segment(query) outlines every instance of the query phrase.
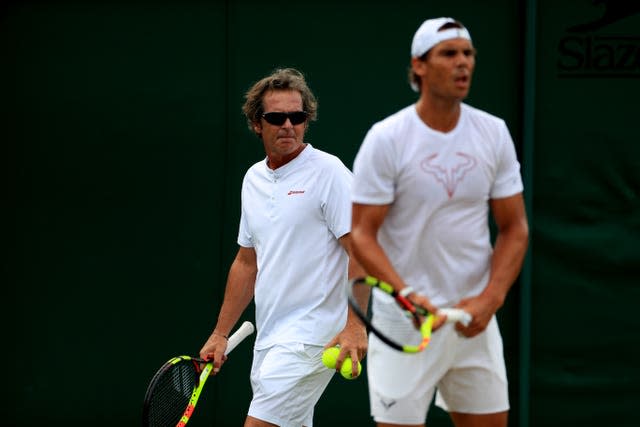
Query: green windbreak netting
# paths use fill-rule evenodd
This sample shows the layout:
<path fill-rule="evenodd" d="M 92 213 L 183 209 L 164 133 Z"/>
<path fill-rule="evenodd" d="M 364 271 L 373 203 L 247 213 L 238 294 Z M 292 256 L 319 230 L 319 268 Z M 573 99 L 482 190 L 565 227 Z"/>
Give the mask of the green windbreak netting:
<path fill-rule="evenodd" d="M 640 369 L 637 361 L 640 354 L 640 312 L 636 306 L 640 296 L 640 137 L 638 131 L 640 116 L 640 14 L 619 2 L 606 2 L 599 8 L 587 2 L 573 1 L 560 8 L 555 1 L 540 2 L 538 37 L 539 48 L 534 159 L 533 234 L 533 284 L 531 425 L 536 426 L 638 426 L 637 405 L 640 400 Z"/>

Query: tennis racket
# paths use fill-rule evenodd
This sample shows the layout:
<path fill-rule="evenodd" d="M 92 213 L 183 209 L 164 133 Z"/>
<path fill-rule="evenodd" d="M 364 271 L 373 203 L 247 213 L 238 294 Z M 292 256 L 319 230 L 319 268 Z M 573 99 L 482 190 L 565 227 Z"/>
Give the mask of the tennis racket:
<path fill-rule="evenodd" d="M 383 342 L 396 350 L 407 353 L 417 353 L 423 351 L 428 345 L 430 341 L 434 315 L 422 307 L 415 305 L 407 298 L 399 294 L 390 284 L 370 276 L 352 279 L 348 288 L 348 297 L 349 303 L 355 312 L 365 325 L 368 331 L 373 333 Z M 409 342 L 399 343 L 397 338 L 393 336 L 395 331 L 394 327 L 380 327 L 373 324 L 372 319 L 372 306 L 365 311 L 358 302 L 354 295 L 359 293 L 353 290 L 360 286 L 369 286 L 375 291 L 382 292 L 393 299 L 396 304 L 390 304 L 396 307 L 399 315 L 397 319 L 386 323 L 402 323 L 403 321 L 412 322 L 417 330 L 411 337 L 407 338 L 404 333 L 400 335 Z M 437 315 L 447 315 L 447 323 L 459 322 L 468 325 L 471 320 L 471 315 L 462 309 L 452 308 L 439 309 Z"/>
<path fill-rule="evenodd" d="M 154 375 L 147 389 L 143 406 L 143 427 L 181 427 L 186 425 L 194 410 L 206 381 L 210 374 L 214 363 L 188 356 L 181 356 L 173 358 L 164 364 Z M 254 325 L 246 320 L 228 339 L 225 355 L 232 351 L 239 343 L 254 332 Z"/>

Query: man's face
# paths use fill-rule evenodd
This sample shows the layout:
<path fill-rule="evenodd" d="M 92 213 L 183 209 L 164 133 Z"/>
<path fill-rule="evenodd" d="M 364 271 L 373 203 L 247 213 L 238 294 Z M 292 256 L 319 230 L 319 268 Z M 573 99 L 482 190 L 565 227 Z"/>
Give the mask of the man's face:
<path fill-rule="evenodd" d="M 422 78 L 422 90 L 435 97 L 460 101 L 467 97 L 470 89 L 471 81 L 475 65 L 475 50 L 470 41 L 462 38 L 457 38 L 440 42 L 432 48 L 424 61 L 417 60 L 413 62 L 414 70 Z"/>
<path fill-rule="evenodd" d="M 274 125 L 267 122 L 264 118 L 260 118 L 260 122 L 254 122 L 253 126 L 256 133 L 261 135 L 267 156 L 277 164 L 283 164 L 292 159 L 302 148 L 304 135 L 306 128 L 307 120 L 294 126 L 288 118 L 282 125 Z M 295 112 L 303 110 L 303 104 L 301 94 L 295 90 L 273 90 L 266 93 L 263 99 L 263 107 L 265 113 L 274 112 Z"/>

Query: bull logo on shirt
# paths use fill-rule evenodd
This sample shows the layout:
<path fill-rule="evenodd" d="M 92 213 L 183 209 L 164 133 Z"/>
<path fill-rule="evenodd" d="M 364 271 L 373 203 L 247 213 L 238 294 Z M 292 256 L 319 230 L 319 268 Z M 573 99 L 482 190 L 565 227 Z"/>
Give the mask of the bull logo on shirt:
<path fill-rule="evenodd" d="M 453 196 L 457 186 L 464 178 L 466 174 L 476 166 L 477 160 L 472 156 L 468 154 L 456 151 L 454 164 L 446 165 L 438 161 L 438 153 L 433 154 L 424 159 L 420 164 L 422 170 L 433 176 L 437 182 L 442 184 L 449 198 Z"/>

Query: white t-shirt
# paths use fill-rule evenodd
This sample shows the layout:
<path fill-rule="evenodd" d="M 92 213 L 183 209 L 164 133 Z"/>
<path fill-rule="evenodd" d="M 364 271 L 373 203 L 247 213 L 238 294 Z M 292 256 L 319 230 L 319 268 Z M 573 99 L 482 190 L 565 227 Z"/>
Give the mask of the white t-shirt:
<path fill-rule="evenodd" d="M 292 161 L 274 171 L 267 167 L 266 159 L 253 165 L 245 175 L 241 191 L 242 209 L 238 240 L 239 246 L 255 248 L 258 270 L 255 288 L 255 299 L 257 335 L 255 345 L 256 349 L 266 348 L 280 342 L 298 342 L 307 344 L 324 345 L 345 327 L 347 310 L 346 291 L 348 268 L 348 255 L 337 240 L 351 230 L 351 172 L 337 157 L 316 149 L 307 143 L 306 148 Z"/>
<path fill-rule="evenodd" d="M 489 199 L 508 197 L 521 192 L 523 187 L 513 141 L 503 120 L 462 103 L 459 122 L 452 131 L 444 133 L 431 129 L 419 117 L 413 104 L 373 125 L 367 134 L 354 161 L 353 202 L 374 205 L 392 204 L 379 231 L 378 239 L 395 268 L 407 284 L 431 299 L 436 306 L 447 306 L 457 303 L 461 298 L 479 294 L 487 284 L 492 250 L 488 223 Z"/>

